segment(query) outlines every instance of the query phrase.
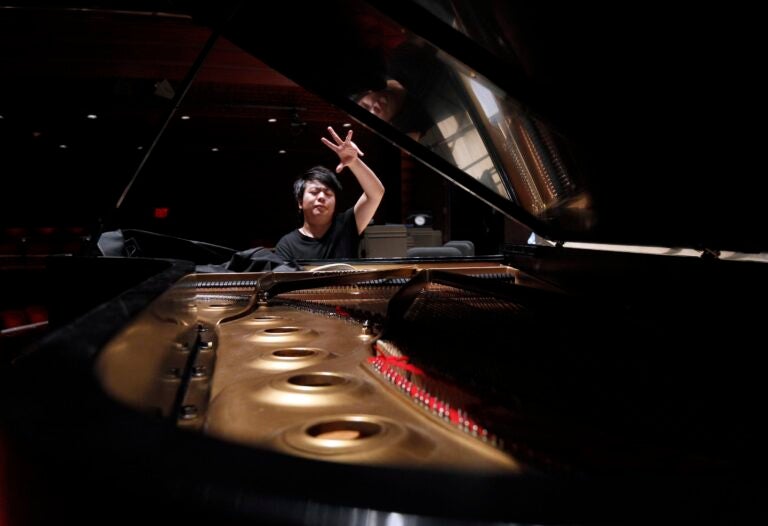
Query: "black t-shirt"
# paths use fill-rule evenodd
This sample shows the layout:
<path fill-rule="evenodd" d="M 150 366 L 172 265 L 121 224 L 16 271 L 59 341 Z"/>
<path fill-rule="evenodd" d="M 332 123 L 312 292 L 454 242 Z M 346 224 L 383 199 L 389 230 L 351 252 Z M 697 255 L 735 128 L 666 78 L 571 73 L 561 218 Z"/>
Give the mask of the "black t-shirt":
<path fill-rule="evenodd" d="M 298 229 L 292 231 L 281 238 L 278 242 L 275 249 L 276 254 L 286 261 L 291 261 L 299 259 L 332 259 L 357 258 L 360 236 L 357 230 L 357 226 L 353 207 L 335 216 L 332 224 L 325 236 L 319 239 L 311 238 L 300 233 Z"/>

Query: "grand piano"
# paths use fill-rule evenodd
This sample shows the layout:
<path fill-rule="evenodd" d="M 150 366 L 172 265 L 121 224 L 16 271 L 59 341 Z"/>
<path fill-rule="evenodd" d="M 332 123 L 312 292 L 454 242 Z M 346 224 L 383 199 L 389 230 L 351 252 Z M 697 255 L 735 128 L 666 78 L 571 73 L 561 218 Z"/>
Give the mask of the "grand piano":
<path fill-rule="evenodd" d="M 153 85 L 150 109 L 126 106 L 112 116 L 116 129 L 146 110 L 152 115 L 145 142 L 105 180 L 100 170 L 119 150 L 106 133 L 81 132 L 100 152 L 76 174 L 53 130 L 32 128 L 56 153 L 12 142 L 21 119 L 11 106 L 0 106 L 9 159 L 40 154 L 31 175 L 16 171 L 3 200 L 2 312 L 45 312 L 27 324 L 3 329 L 0 522 L 14 525 L 66 522 L 122 524 L 151 520 L 230 524 L 569 524 L 738 521 L 766 516 L 763 343 L 768 285 L 762 164 L 748 125 L 757 118 L 762 96 L 752 78 L 760 52 L 754 14 L 727 10 L 686 12 L 642 4 L 605 8 L 534 3 L 431 1 L 390 2 L 333 0 L 320 3 L 163 3 L 120 9 L 83 4 L 70 8 L 24 7 L 2 10 L 0 21 L 14 38 L 40 27 L 71 27 L 69 46 L 94 58 L 94 42 L 117 41 L 114 75 L 140 52 L 158 53 L 192 32 L 200 50 L 170 77 Z M 227 62 L 233 53 L 255 58 L 279 102 L 279 82 L 307 91 L 289 110 L 295 145 L 312 125 L 301 119 L 316 106 L 354 127 L 357 138 L 384 167 L 389 213 L 403 220 L 422 191 L 438 202 L 434 220 L 442 229 L 491 247 L 473 256 L 384 257 L 338 261 L 302 261 L 300 272 L 211 272 L 241 240 L 271 246 L 286 218 L 267 176 L 249 188 L 230 153 L 204 159 L 183 148 L 196 140 L 180 120 L 195 103 L 203 118 L 214 111 L 199 101 L 235 106 L 236 88 L 223 95 L 204 83 L 232 73 Z M 359 102 L 390 87 L 394 80 L 407 98 L 400 114 L 384 118 Z M 67 77 L 67 64 L 26 63 L 41 54 L 4 47 L 3 60 L 34 78 L 38 70 Z M 134 236 L 118 256 L 106 256 L 102 233 L 116 229 Z M 58 229 L 57 245 L 31 249 L 46 226 Z M 110 85 L 118 98 L 145 88 L 135 79 Z M 24 86 L 32 95 L 50 93 L 52 76 L 44 86 Z M 5 101 L 25 90 L 3 86 Z"/>

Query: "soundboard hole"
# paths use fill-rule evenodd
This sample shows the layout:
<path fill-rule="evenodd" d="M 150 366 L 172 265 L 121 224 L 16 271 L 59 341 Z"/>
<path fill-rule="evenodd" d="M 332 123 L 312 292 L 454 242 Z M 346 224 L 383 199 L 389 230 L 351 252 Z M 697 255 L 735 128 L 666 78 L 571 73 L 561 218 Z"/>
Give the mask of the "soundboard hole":
<path fill-rule="evenodd" d="M 270 334 L 286 334 L 296 332 L 301 329 L 297 327 L 277 327 L 275 328 L 265 329 L 264 332 Z"/>
<path fill-rule="evenodd" d="M 290 348 L 288 349 L 283 349 L 277 350 L 272 353 L 273 356 L 281 358 L 304 358 L 318 354 L 316 351 L 308 349 L 296 348 Z"/>
<path fill-rule="evenodd" d="M 348 440 L 348 441 L 365 439 L 380 433 L 382 429 L 380 425 L 372 422 L 343 420 L 338 420 L 316 424 L 307 429 L 306 433 L 314 438 L 338 440 Z"/>
<path fill-rule="evenodd" d="M 348 382 L 348 380 L 342 376 L 330 374 L 303 374 L 293 376 L 288 379 L 288 382 L 294 385 L 309 387 L 329 387 L 343 384 Z"/>

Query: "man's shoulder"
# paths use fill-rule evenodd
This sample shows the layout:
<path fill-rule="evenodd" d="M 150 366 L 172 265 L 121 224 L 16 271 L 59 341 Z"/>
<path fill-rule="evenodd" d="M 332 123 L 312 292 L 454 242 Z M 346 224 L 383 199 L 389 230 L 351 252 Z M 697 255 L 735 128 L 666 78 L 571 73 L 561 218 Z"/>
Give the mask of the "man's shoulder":
<path fill-rule="evenodd" d="M 301 241 L 301 239 L 297 229 L 294 229 L 281 237 L 275 246 L 276 250 L 282 247 L 290 246 L 294 246 Z"/>
<path fill-rule="evenodd" d="M 354 207 L 350 207 L 345 210 L 337 215 L 338 220 L 343 221 L 348 221 L 351 219 L 349 218 L 354 218 Z"/>
<path fill-rule="evenodd" d="M 300 238 L 297 229 L 295 229 L 281 237 L 275 246 L 275 253 L 280 257 L 286 260 L 295 259 L 297 250 L 299 249 Z"/>
<path fill-rule="evenodd" d="M 354 207 L 351 207 L 336 215 L 334 222 L 333 229 L 336 233 L 335 235 L 352 229 L 357 230 L 357 224 L 355 214 Z"/>
<path fill-rule="evenodd" d="M 279 239 L 278 244 L 285 241 L 289 241 L 295 239 L 299 237 L 298 229 L 294 229 L 284 235 Z"/>

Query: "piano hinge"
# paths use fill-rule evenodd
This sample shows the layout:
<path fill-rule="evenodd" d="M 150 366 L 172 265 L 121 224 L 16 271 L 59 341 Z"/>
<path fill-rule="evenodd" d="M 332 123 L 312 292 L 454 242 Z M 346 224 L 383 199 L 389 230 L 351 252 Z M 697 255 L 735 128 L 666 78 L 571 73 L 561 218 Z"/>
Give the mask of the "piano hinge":
<path fill-rule="evenodd" d="M 562 248 L 564 245 L 564 241 L 560 240 L 554 241 L 555 247 L 560 248 Z"/>
<path fill-rule="evenodd" d="M 714 249 L 704 248 L 701 253 L 701 258 L 706 259 L 719 259 L 720 257 L 721 252 L 718 250 Z"/>

